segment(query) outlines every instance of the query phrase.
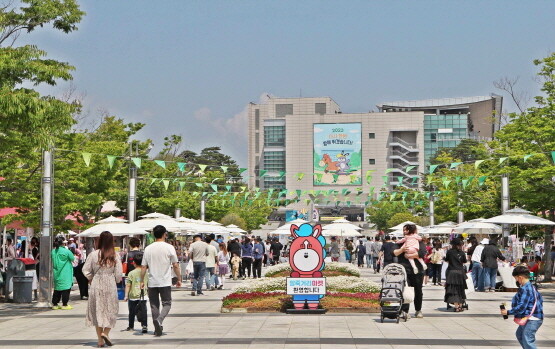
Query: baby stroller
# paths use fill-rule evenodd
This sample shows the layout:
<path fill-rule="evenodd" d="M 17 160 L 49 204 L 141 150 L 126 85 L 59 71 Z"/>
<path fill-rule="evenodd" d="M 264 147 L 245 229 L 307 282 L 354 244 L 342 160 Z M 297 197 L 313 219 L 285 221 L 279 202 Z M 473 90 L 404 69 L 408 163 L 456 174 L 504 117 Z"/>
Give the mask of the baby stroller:
<path fill-rule="evenodd" d="M 381 322 L 384 323 L 384 318 L 395 319 L 398 324 L 401 318 L 404 318 L 405 322 L 408 320 L 407 314 L 402 311 L 402 306 L 404 303 L 403 293 L 407 280 L 406 272 L 403 266 L 399 264 L 393 263 L 388 265 L 383 269 L 382 286 L 380 294 Z"/>

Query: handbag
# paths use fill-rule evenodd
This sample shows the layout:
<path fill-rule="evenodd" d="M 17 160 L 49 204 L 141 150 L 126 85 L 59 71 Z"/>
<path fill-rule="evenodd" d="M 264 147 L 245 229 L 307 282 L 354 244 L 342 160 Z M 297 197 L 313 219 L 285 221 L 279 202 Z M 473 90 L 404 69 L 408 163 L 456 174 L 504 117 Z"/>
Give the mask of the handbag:
<path fill-rule="evenodd" d="M 413 302 L 414 300 L 415 294 L 414 287 L 413 287 L 406 285 L 403 291 L 403 304 L 408 304 Z"/>
<path fill-rule="evenodd" d="M 516 317 L 514 318 L 514 322 L 520 326 L 524 326 L 532 315 L 533 315 L 534 312 L 537 304 L 537 291 L 534 290 L 535 297 L 535 301 L 532 309 L 530 314 L 529 315 L 522 318 L 518 318 Z"/>
<path fill-rule="evenodd" d="M 135 307 L 135 312 L 137 320 L 137 321 L 142 322 L 146 322 L 147 320 L 146 300 L 144 300 L 144 290 L 141 290 L 140 300 L 139 301 Z"/>

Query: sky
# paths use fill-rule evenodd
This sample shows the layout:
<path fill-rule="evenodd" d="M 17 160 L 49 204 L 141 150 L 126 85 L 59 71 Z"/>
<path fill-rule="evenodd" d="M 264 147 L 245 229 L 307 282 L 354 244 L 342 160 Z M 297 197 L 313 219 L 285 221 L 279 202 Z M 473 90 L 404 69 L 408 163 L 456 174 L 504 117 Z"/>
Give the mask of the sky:
<path fill-rule="evenodd" d="M 79 2 L 87 13 L 77 31 L 68 35 L 50 30 L 40 30 L 22 37 L 17 44 L 33 43 L 46 50 L 51 58 L 66 61 L 75 66 L 73 85 L 84 96 L 83 103 L 89 120 L 98 120 L 102 110 L 131 122 L 147 123 L 137 138 L 151 138 L 159 150 L 165 136 L 176 134 L 183 136 L 183 148 L 199 152 L 202 148 L 217 145 L 244 166 L 247 162 L 247 129 L 246 106 L 268 94 L 280 97 L 299 97 L 331 96 L 345 113 L 376 111 L 376 104 L 387 101 L 487 95 L 499 92 L 492 83 L 502 77 L 519 77 L 518 87 L 532 96 L 539 94 L 539 84 L 533 79 L 537 70 L 532 61 L 555 52 L 555 1 L 306 1 L 195 1 L 189 0 L 129 1 L 90 0 Z M 68 89 L 68 84 L 63 83 L 54 88 L 42 88 L 43 92 L 59 95 Z M 504 109 L 514 111 L 514 105 L 505 98 Z"/>

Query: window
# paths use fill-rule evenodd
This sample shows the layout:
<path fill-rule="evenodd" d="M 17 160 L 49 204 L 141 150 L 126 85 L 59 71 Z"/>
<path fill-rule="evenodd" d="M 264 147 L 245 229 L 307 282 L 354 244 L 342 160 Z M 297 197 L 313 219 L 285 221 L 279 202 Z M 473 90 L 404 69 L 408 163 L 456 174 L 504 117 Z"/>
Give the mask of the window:
<path fill-rule="evenodd" d="M 259 130 L 260 120 L 260 116 L 259 109 L 255 109 L 255 130 Z"/>
<path fill-rule="evenodd" d="M 375 133 L 369 133 L 368 135 L 369 139 L 375 139 Z"/>
<path fill-rule="evenodd" d="M 284 171 L 286 166 L 285 163 L 285 152 L 281 151 L 265 151 L 263 157 L 264 164 L 264 169 L 273 172 L 277 172 Z"/>
<path fill-rule="evenodd" d="M 437 138 L 437 134 L 436 133 L 432 133 L 431 136 L 431 142 L 436 142 Z"/>
<path fill-rule="evenodd" d="M 260 151 L 259 146 L 259 133 L 255 133 L 255 153 L 258 153 Z"/>
<path fill-rule="evenodd" d="M 264 126 L 264 147 L 279 146 L 285 146 L 285 126 Z"/>
<path fill-rule="evenodd" d="M 375 159 L 369 159 L 369 164 L 371 165 L 375 165 Z"/>
<path fill-rule="evenodd" d="M 277 104 L 276 103 L 275 108 L 276 117 L 284 117 L 287 115 L 292 115 L 293 113 L 293 104 Z"/>
<path fill-rule="evenodd" d="M 315 103 L 315 113 L 318 114 L 325 115 L 326 113 L 326 103 Z"/>

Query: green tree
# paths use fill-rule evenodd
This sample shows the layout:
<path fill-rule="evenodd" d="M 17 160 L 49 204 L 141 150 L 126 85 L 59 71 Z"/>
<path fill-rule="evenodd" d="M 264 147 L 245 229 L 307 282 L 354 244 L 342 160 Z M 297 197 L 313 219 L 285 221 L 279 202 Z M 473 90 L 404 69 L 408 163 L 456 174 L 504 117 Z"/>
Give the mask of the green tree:
<path fill-rule="evenodd" d="M 399 202 L 382 201 L 378 203 L 367 208 L 367 212 L 369 217 L 370 222 L 375 224 L 377 229 L 386 231 L 391 226 L 388 222 L 390 218 L 394 215 L 398 213 L 404 213 L 412 215 L 407 207 L 400 204 Z"/>
<path fill-rule="evenodd" d="M 406 212 L 398 212 L 400 213 L 395 213 L 388 221 L 387 226 L 392 227 L 407 221 L 411 221 L 417 225 L 421 225 L 421 218 L 413 215 L 412 213 Z"/>
<path fill-rule="evenodd" d="M 67 63 L 45 58 L 47 53 L 34 45 L 16 46 L 17 39 L 23 34 L 50 25 L 55 29 L 67 33 L 74 31 L 84 14 L 74 0 L 24 0 L 11 2 L 0 8 L 0 175 L 4 179 L 0 185 L 0 207 L 19 207 L 23 213 L 34 214 L 36 219 L 40 205 L 40 186 L 41 150 L 53 145 L 56 137 L 69 131 L 74 122 L 74 115 L 80 111 L 79 101 L 63 100 L 52 96 L 42 95 L 31 87 L 43 85 L 56 85 L 59 80 L 71 80 L 74 68 Z"/>
<path fill-rule="evenodd" d="M 241 229 L 245 229 L 247 228 L 247 224 L 245 220 L 242 217 L 235 213 L 228 213 L 219 221 L 225 226 L 227 226 L 233 224 L 241 228 Z"/>

